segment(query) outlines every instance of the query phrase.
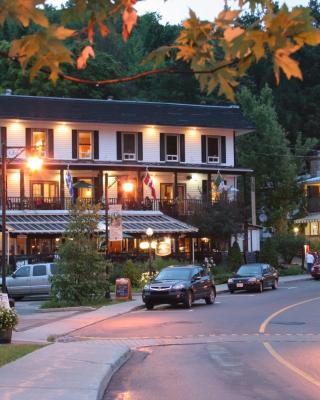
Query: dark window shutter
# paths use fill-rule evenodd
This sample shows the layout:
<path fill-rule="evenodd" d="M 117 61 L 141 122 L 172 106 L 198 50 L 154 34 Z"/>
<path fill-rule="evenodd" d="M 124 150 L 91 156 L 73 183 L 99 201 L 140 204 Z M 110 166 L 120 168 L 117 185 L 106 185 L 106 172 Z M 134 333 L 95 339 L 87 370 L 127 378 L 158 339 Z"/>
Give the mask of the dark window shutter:
<path fill-rule="evenodd" d="M 101 196 L 100 194 L 101 192 L 99 183 L 99 177 L 95 177 L 93 178 L 94 186 L 94 199 L 95 203 L 99 202 L 101 200 Z"/>
<path fill-rule="evenodd" d="M 93 137 L 94 153 L 94 159 L 99 159 L 99 131 L 97 130 L 96 129 L 93 133 L 94 139 Z"/>
<path fill-rule="evenodd" d="M 1 127 L 1 144 L 7 145 L 7 128 L 5 127 Z"/>
<path fill-rule="evenodd" d="M 208 189 L 208 181 L 206 180 L 202 180 L 202 199 L 205 200 L 207 199 Z"/>
<path fill-rule="evenodd" d="M 117 132 L 117 160 L 122 160 L 122 136 L 121 132 Z"/>
<path fill-rule="evenodd" d="M 26 128 L 26 153 L 29 154 L 30 154 L 31 150 L 32 142 L 32 132 L 31 128 Z"/>
<path fill-rule="evenodd" d="M 72 159 L 77 159 L 78 157 L 78 131 L 76 130 L 72 130 Z"/>
<path fill-rule="evenodd" d="M 47 157 L 50 158 L 54 158 L 54 133 L 53 129 L 48 129 L 48 138 Z"/>
<path fill-rule="evenodd" d="M 201 149 L 202 159 L 202 163 L 207 163 L 207 137 L 204 135 L 202 135 L 201 138 Z"/>
<path fill-rule="evenodd" d="M 225 136 L 221 136 L 221 163 L 226 163 L 226 138 Z"/>
<path fill-rule="evenodd" d="M 183 134 L 178 135 L 180 136 L 180 162 L 185 162 L 185 135 Z"/>
<path fill-rule="evenodd" d="M 165 135 L 164 133 L 160 133 L 160 161 L 165 161 Z"/>
<path fill-rule="evenodd" d="M 141 161 L 143 160 L 143 139 L 142 132 L 138 132 L 138 160 Z"/>

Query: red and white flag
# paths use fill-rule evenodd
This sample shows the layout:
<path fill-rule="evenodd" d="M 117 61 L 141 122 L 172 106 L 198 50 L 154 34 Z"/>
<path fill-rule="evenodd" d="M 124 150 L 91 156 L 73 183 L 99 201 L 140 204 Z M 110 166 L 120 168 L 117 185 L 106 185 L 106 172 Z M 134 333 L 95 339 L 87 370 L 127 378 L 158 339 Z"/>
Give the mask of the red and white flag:
<path fill-rule="evenodd" d="M 147 186 L 148 186 L 151 191 L 152 196 L 156 201 L 156 191 L 151 177 L 148 171 L 146 171 L 146 174 L 143 180 L 144 184 Z"/>

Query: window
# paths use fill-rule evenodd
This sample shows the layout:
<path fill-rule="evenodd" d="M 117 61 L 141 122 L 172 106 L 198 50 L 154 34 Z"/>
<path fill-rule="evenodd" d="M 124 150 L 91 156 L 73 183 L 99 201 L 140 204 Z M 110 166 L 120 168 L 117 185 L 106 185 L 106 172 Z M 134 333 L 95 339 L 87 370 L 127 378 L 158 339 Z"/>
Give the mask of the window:
<path fill-rule="evenodd" d="M 207 162 L 210 163 L 219 163 L 220 161 L 220 156 L 219 158 L 220 150 L 219 152 L 220 146 L 220 142 L 218 137 L 214 137 L 208 136 L 207 139 Z"/>
<path fill-rule="evenodd" d="M 31 182 L 31 193 L 33 198 L 52 198 L 57 197 L 58 187 L 58 186 L 57 182 Z"/>
<path fill-rule="evenodd" d="M 318 222 L 311 222 L 310 227 L 310 235 L 318 235 L 319 233 L 318 226 Z"/>
<path fill-rule="evenodd" d="M 44 157 L 47 156 L 48 139 L 46 130 L 42 130 L 34 129 L 32 132 L 32 146 L 35 147 L 40 156 Z"/>
<path fill-rule="evenodd" d="M 91 159 L 92 157 L 92 132 L 78 132 L 78 158 L 81 159 Z"/>
<path fill-rule="evenodd" d="M 33 268 L 33 276 L 43 276 L 47 275 L 46 269 L 46 265 L 35 265 Z"/>
<path fill-rule="evenodd" d="M 28 266 L 24 266 L 26 267 L 22 267 L 17 270 L 15 274 L 16 277 L 29 277 L 30 275 L 30 267 Z"/>
<path fill-rule="evenodd" d="M 175 162 L 179 161 L 179 147 L 178 136 L 176 135 L 166 135 L 166 161 L 175 161 Z"/>
<path fill-rule="evenodd" d="M 80 184 L 78 190 L 78 197 L 82 199 L 91 199 L 93 196 L 93 188 L 92 179 L 88 178 L 90 179 L 80 179 L 80 181 L 78 181 Z"/>
<path fill-rule="evenodd" d="M 122 154 L 123 160 L 136 160 L 136 134 L 134 133 L 122 133 Z"/>

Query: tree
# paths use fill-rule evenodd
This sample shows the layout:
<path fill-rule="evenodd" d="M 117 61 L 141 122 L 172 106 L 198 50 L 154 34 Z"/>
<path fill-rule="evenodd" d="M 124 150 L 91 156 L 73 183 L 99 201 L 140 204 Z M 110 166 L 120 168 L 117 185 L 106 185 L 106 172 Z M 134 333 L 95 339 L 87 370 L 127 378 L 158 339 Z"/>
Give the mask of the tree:
<path fill-rule="evenodd" d="M 217 242 L 221 250 L 227 250 L 231 241 L 231 236 L 241 233 L 243 230 L 243 225 L 244 219 L 242 213 L 242 207 L 236 202 L 230 202 L 223 196 L 217 203 L 205 205 L 202 208 L 188 218 L 189 223 L 199 228 L 199 233 L 204 236 L 211 237 Z"/>
<path fill-rule="evenodd" d="M 278 267 L 278 257 L 279 255 L 277 249 L 276 241 L 272 238 L 267 238 L 263 244 L 259 257 L 259 262 L 262 262 L 267 263 L 274 267 L 274 268 Z"/>
<path fill-rule="evenodd" d="M 237 241 L 235 241 L 232 246 L 229 252 L 228 257 L 228 266 L 232 271 L 236 271 L 244 262 L 244 259 L 242 254 L 241 253 L 239 245 Z"/>
<path fill-rule="evenodd" d="M 239 137 L 237 141 L 238 160 L 239 164 L 253 169 L 256 179 L 257 210 L 267 215 L 267 225 L 275 227 L 277 232 L 283 233 L 287 231 L 288 214 L 296 211 L 303 195 L 302 188 L 298 183 L 296 178 L 303 167 L 302 159 L 314 145 L 314 141 L 310 140 L 305 141 L 299 140 L 296 147 L 292 151 L 283 129 L 279 123 L 273 102 L 271 88 L 265 87 L 261 92 L 260 96 L 254 96 L 248 89 L 243 88 L 238 95 L 238 99 L 245 116 L 255 124 L 256 128 L 254 133 Z"/>
<path fill-rule="evenodd" d="M 178 74 L 193 74 L 199 82 L 201 89 L 209 93 L 218 88 L 220 93 L 234 101 L 234 90 L 240 77 L 244 75 L 252 64 L 270 55 L 273 64 L 275 79 L 279 84 L 281 72 L 289 78 L 303 79 L 299 64 L 292 56 L 305 45 L 314 46 L 320 44 L 320 33 L 308 7 L 296 7 L 290 12 L 285 4 L 280 9 L 270 0 L 239 0 L 237 8 L 233 10 L 224 8 L 212 22 L 200 20 L 191 9 L 189 18 L 183 23 L 182 28 L 172 44 L 163 46 L 151 52 L 145 59 L 146 70 L 130 77 L 126 76 L 121 78 L 88 80 L 65 73 L 64 64 L 76 65 L 79 70 L 83 70 L 95 55 L 94 47 L 98 36 L 105 38 L 112 32 L 118 33 L 117 28 L 121 19 L 121 35 L 124 42 L 128 42 L 133 29 L 137 24 L 137 13 L 133 6 L 137 0 L 69 0 L 62 11 L 64 23 L 57 24 L 54 18 L 49 19 L 46 13 L 46 0 L 2 0 L 0 7 L 0 25 L 4 26 L 9 20 L 23 28 L 31 27 L 28 33 L 21 36 L 17 34 L 11 43 L 9 53 L 1 53 L 18 61 L 23 68 L 30 66 L 30 75 L 32 79 L 41 71 L 45 71 L 53 82 L 60 78 L 92 86 L 124 82 L 161 73 Z M 260 9 L 260 24 L 241 24 L 239 17 L 248 4 L 253 10 Z M 185 68 L 171 67 L 170 62 L 184 62 Z M 79 51 L 71 49 L 74 42 L 82 43 Z M 9 32 L 14 35 L 14 28 Z"/>
<path fill-rule="evenodd" d="M 106 292 L 108 283 L 106 279 L 106 263 L 97 251 L 97 227 L 99 220 L 98 210 L 96 206 L 91 207 L 79 201 L 70 211 L 70 221 L 66 229 L 64 241 L 59 248 L 58 255 L 58 273 L 52 277 L 52 294 L 55 299 L 62 304 L 75 305 L 80 305 L 103 298 Z"/>

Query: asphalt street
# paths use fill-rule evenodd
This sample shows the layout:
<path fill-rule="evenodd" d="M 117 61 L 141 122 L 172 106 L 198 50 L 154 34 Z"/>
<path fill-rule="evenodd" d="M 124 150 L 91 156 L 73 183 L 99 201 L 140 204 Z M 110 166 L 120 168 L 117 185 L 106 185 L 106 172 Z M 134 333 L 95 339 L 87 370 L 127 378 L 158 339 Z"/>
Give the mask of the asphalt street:
<path fill-rule="evenodd" d="M 215 305 L 207 305 L 203 302 L 197 302 L 190 311 L 182 307 L 158 306 L 152 311 L 141 310 L 97 323 L 73 332 L 73 340 L 94 339 L 106 340 L 116 343 L 125 343 L 135 350 L 132 357 L 113 378 L 103 400 L 182 399 L 217 399 L 226 400 L 237 399 L 281 400 L 285 399 L 300 400 L 315 400 L 320 398 L 320 323 L 319 315 L 320 297 L 320 282 L 311 280 L 282 285 L 278 290 L 266 290 L 263 294 L 253 293 L 220 294 Z"/>

